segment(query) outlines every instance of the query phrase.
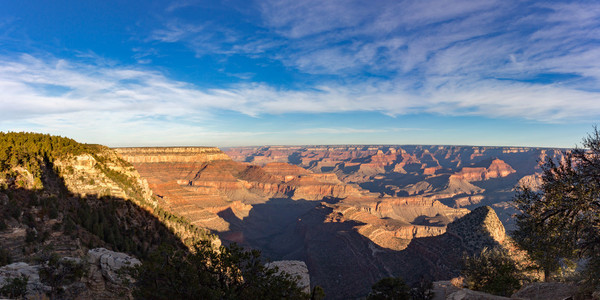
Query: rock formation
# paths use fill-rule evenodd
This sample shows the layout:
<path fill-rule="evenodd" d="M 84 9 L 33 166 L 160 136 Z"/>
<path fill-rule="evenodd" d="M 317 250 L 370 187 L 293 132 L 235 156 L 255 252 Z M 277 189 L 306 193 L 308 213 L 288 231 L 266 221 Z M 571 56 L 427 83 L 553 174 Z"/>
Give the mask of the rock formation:
<path fill-rule="evenodd" d="M 233 161 L 213 148 L 209 149 L 212 156 L 198 156 L 196 161 L 187 160 L 188 155 L 180 151 L 185 158 L 179 160 L 169 148 L 116 149 L 123 159 L 130 162 L 147 182 L 153 193 L 159 197 L 159 204 L 168 207 L 170 211 L 187 219 L 193 224 L 210 229 L 225 241 L 231 241 L 262 250 L 264 255 L 275 260 L 305 260 L 311 277 L 311 284 L 321 285 L 340 298 L 364 295 L 372 283 L 382 277 L 396 273 L 405 268 L 396 262 L 389 266 L 389 262 L 416 239 L 444 235 L 447 224 L 466 214 L 468 210 L 451 208 L 430 197 L 391 197 L 369 192 L 357 185 L 338 180 L 338 173 L 323 172 L 328 164 L 327 157 L 333 153 L 352 159 L 365 156 L 358 151 L 348 153 L 341 149 L 328 154 L 321 153 L 320 165 L 314 165 L 308 169 L 282 162 L 282 152 L 268 151 L 269 160 L 254 156 L 253 161 L 263 161 L 262 166 Z M 386 151 L 371 150 L 375 156 L 358 171 L 363 178 L 386 170 L 398 155 L 394 149 Z M 437 164 L 431 154 L 424 153 L 421 157 L 432 165 Z M 361 274 L 368 274 L 366 281 Z M 205 151 L 192 149 L 194 153 Z M 164 150 L 166 155 L 159 155 Z"/>
<path fill-rule="evenodd" d="M 130 260 L 122 251 L 142 258 L 163 243 L 176 248 L 185 249 L 184 241 L 213 238 L 206 230 L 192 225 L 168 212 L 160 205 L 147 184 L 132 166 L 118 157 L 111 149 L 97 145 L 83 145 L 65 138 L 26 133 L 0 134 L 0 149 L 10 157 L 21 157 L 6 162 L 6 155 L 0 165 L 0 267 L 4 266 L 3 273 L 9 277 L 23 273 L 29 277 L 29 291 L 42 297 L 56 297 L 70 299 L 108 298 L 112 299 L 125 298 L 130 288 L 123 285 L 115 272 Z M 23 146 L 19 148 L 11 146 L 16 140 Z M 104 249 L 88 252 L 91 247 Z M 88 273 L 92 277 L 87 277 L 82 273 Z"/>
<path fill-rule="evenodd" d="M 518 291 L 511 296 L 511 298 L 516 299 L 548 300 L 555 300 L 572 299 L 576 296 L 577 292 L 577 288 L 575 285 L 566 283 L 558 282 L 535 282 L 524 286 Z"/>
<path fill-rule="evenodd" d="M 23 275 L 27 278 L 26 295 L 33 298 L 34 297 L 43 295 L 51 290 L 51 287 L 46 285 L 41 282 L 39 274 L 41 267 L 40 265 L 30 265 L 24 262 L 17 262 L 1 267 L 0 268 L 0 287 L 3 286 L 9 282 L 9 280 L 16 278 L 21 278 Z"/>
<path fill-rule="evenodd" d="M 170 163 L 174 162 L 183 163 L 194 163 L 202 161 L 207 162 L 215 160 L 229 160 L 228 156 L 224 154 L 221 150 L 215 147 L 148 147 L 144 148 L 117 148 L 114 150 L 129 163 L 155 163 L 166 162 Z"/>
<path fill-rule="evenodd" d="M 305 262 L 301 261 L 295 261 L 288 260 L 284 261 L 275 261 L 267 264 L 266 266 L 270 268 L 275 267 L 278 269 L 277 274 L 284 272 L 294 277 L 298 278 L 299 287 L 303 289 L 305 293 L 310 293 L 310 279 L 308 269 Z"/>
<path fill-rule="evenodd" d="M 172 212 L 188 219 L 193 224 L 219 232 L 231 231 L 231 224 L 226 219 L 229 214 L 238 219 L 243 219 L 248 216 L 252 204 L 260 204 L 275 198 L 288 198 L 296 200 L 321 200 L 325 198 L 342 198 L 360 192 L 351 186 L 343 184 L 334 174 L 316 174 L 299 167 L 283 163 L 273 163 L 260 167 L 233 161 L 225 154 L 216 148 L 133 148 L 120 148 L 116 150 L 123 159 L 131 163 L 148 182 L 151 189 Z"/>
<path fill-rule="evenodd" d="M 481 292 L 465 289 L 461 289 L 447 295 L 445 299 L 448 300 L 508 300 L 512 298 L 493 295 Z"/>
<path fill-rule="evenodd" d="M 506 237 L 505 229 L 501 222 L 492 208 L 488 206 L 481 206 L 465 216 L 449 224 L 446 231 L 449 234 L 461 240 L 464 249 L 468 249 L 470 253 L 474 253 L 485 247 L 492 248 L 497 246 L 503 243 Z"/>
<path fill-rule="evenodd" d="M 119 275 L 117 271 L 124 267 L 134 267 L 142 262 L 126 254 L 112 251 L 102 248 L 97 248 L 88 250 L 87 259 L 88 263 L 101 273 L 105 279 L 112 283 L 122 283 L 122 279 Z"/>
<path fill-rule="evenodd" d="M 141 263 L 140 261 L 126 254 L 112 251 L 102 248 L 90 249 L 87 255 L 81 258 L 65 257 L 59 259 L 63 262 L 72 262 L 80 265 L 85 269 L 84 276 L 75 281 L 61 286 L 61 293 L 65 298 L 76 299 L 118 299 L 131 298 L 131 278 L 127 277 L 119 272 L 123 267 L 132 267 Z M 24 262 L 19 262 L 0 267 L 0 286 L 4 286 L 9 280 L 23 276 L 27 277 L 26 297 L 33 299 L 43 299 L 45 295 L 53 290 L 53 287 L 43 281 L 40 276 L 40 272 L 44 269 L 46 273 L 53 271 L 53 266 L 47 261 L 40 264 L 31 265 Z"/>
<path fill-rule="evenodd" d="M 342 182 L 356 184 L 370 192 L 398 198 L 403 197 L 421 196 L 436 200 L 451 207 L 471 209 L 481 205 L 489 205 L 495 208 L 505 226 L 512 228 L 512 216 L 515 212 L 506 202 L 511 200 L 514 193 L 513 188 L 520 184 L 535 184 L 537 176 L 539 160 L 548 157 L 559 159 L 562 155 L 560 149 L 513 147 L 434 146 L 290 146 L 250 147 L 228 148 L 225 152 L 235 160 L 261 165 L 276 161 L 294 164 L 318 173 L 335 173 Z"/>
<path fill-rule="evenodd" d="M 514 299 L 541 300 L 555 300 L 574 299 L 577 294 L 577 287 L 571 284 L 559 282 L 535 282 L 526 284 L 518 291 L 509 297 L 503 297 L 476 291 L 470 290 L 461 286 L 456 286 L 454 281 L 439 281 L 433 282 L 434 300 L 491 300 Z"/>
<path fill-rule="evenodd" d="M 459 171 L 454 174 L 449 178 L 454 178 L 463 179 L 467 181 L 481 181 L 490 179 L 495 178 L 505 177 L 511 174 L 516 172 L 512 167 L 501 160 L 496 158 L 492 160 L 492 161 L 488 167 L 464 167 Z"/>
<path fill-rule="evenodd" d="M 208 234 L 200 228 L 206 228 L 226 242 L 237 242 L 247 247 L 260 249 L 270 259 L 288 261 L 274 264 L 300 274 L 307 285 L 321 285 L 330 297 L 336 299 L 356 298 L 366 295 L 372 284 L 383 277 L 402 276 L 409 284 L 423 277 L 431 279 L 449 279 L 458 274 L 463 253 L 476 253 L 484 247 L 512 247 L 500 218 L 491 207 L 473 208 L 490 203 L 500 212 L 508 212 L 506 203 L 518 181 L 535 173 L 537 157 L 557 155 L 555 150 L 499 147 L 417 146 L 336 146 L 235 148 L 227 151 L 236 160 L 214 147 L 122 148 L 113 151 L 99 146 L 98 150 L 58 158 L 43 169 L 42 183 L 35 180 L 37 175 L 22 166 L 11 169 L 10 176 L 0 177 L 0 184 L 14 188 L 11 193 L 0 192 L 0 203 L 11 204 L 16 198 L 31 203 L 18 208 L 27 208 L 23 214 L 3 209 L 1 213 L 6 216 L 6 230 L 0 230 L 1 246 L 16 260 L 27 264 L 14 266 L 35 274 L 33 257 L 45 254 L 27 240 L 38 238 L 54 246 L 62 261 L 89 262 L 91 275 L 69 289 L 71 295 L 93 295 L 109 298 L 124 282 L 113 272 L 125 265 L 135 265 L 135 260 L 112 251 L 122 248 L 144 254 L 166 237 L 190 242 Z M 50 199 L 60 204 L 56 213 L 36 201 L 46 202 Z M 59 229 L 73 219 L 77 222 L 70 227 L 70 236 Z M 107 222 L 116 223 L 120 229 L 105 226 Z M 109 209 L 110 215 L 97 213 Z M 43 283 L 37 290 L 44 292 Z M 44 185 L 44 191 L 34 190 Z"/>

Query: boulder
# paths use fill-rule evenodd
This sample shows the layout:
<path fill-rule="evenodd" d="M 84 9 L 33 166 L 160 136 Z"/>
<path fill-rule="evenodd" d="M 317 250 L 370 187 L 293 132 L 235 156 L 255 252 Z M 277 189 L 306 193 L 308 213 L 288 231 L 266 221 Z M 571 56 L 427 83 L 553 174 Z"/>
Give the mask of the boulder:
<path fill-rule="evenodd" d="M 303 289 L 305 293 L 310 293 L 310 279 L 307 266 L 305 262 L 301 261 L 289 260 L 282 261 L 275 261 L 265 265 L 270 268 L 274 267 L 278 267 L 278 274 L 284 272 L 293 276 L 298 276 L 298 286 Z"/>
<path fill-rule="evenodd" d="M 454 279 L 450 281 L 439 281 L 433 282 L 433 291 L 434 295 L 433 300 L 445 300 L 447 296 L 448 296 L 460 290 L 462 288 L 456 286 L 453 281 Z"/>
<path fill-rule="evenodd" d="M 142 263 L 139 260 L 123 253 L 111 251 L 104 248 L 96 248 L 88 251 L 87 259 L 90 264 L 97 267 L 101 273 L 103 277 L 112 283 L 121 283 L 122 281 L 117 271 L 124 267 L 133 267 Z"/>
<path fill-rule="evenodd" d="M 27 295 L 34 297 L 37 295 L 43 294 L 51 290 L 51 287 L 45 285 L 41 282 L 40 278 L 39 273 L 41 266 L 37 265 L 30 265 L 24 262 L 17 262 L 4 266 L 0 268 L 0 287 L 4 286 L 9 279 L 20 277 L 23 275 L 28 278 L 27 287 Z"/>

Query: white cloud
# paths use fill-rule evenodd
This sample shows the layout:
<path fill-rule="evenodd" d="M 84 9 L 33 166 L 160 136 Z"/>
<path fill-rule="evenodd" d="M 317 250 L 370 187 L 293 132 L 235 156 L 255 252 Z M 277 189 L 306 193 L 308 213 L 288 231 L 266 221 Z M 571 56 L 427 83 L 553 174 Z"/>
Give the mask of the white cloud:
<path fill-rule="evenodd" d="M 359 25 L 367 18 L 369 18 L 371 13 L 376 10 L 377 4 L 360 1 L 335 0 L 325 1 L 312 0 L 304 1 L 285 0 L 283 1 L 263 1 L 260 5 L 260 10 L 266 26 L 273 28 L 280 34 L 289 38 L 300 38 L 333 30 Z M 354 9 L 345 9 L 350 7 Z"/>
<path fill-rule="evenodd" d="M 25 55 L 17 59 L 0 59 L 0 125 L 5 126 L 26 122 L 36 124 L 41 128 L 52 128 L 59 130 L 69 128 L 112 135 L 134 136 L 142 133 L 151 138 L 153 131 L 165 136 L 177 137 L 170 131 L 186 132 L 209 128 L 218 112 L 231 111 L 251 116 L 261 116 L 267 114 L 310 113 L 379 112 L 390 115 L 400 115 L 414 113 L 429 113 L 458 116 L 473 115 L 497 118 L 512 118 L 529 119 L 544 122 L 563 122 L 571 120 L 593 120 L 599 118 L 600 106 L 597 93 L 570 89 L 557 85 L 541 85 L 489 79 L 473 81 L 460 77 L 435 76 L 419 93 L 408 91 L 409 82 L 389 82 L 367 81 L 354 86 L 332 85 L 317 86 L 309 90 L 288 90 L 278 89 L 262 84 L 239 84 L 225 88 L 201 89 L 192 84 L 173 80 L 156 71 L 131 67 L 107 67 L 81 64 L 55 59 L 45 60 Z"/>
<path fill-rule="evenodd" d="M 501 7 L 497 1 L 376 1 L 372 3 L 345 1 L 310 2 L 284 1 L 267 1 L 262 3 L 261 12 L 267 26 L 287 39 L 287 52 L 277 55 L 286 65 L 297 68 L 303 72 L 355 76 L 366 70 L 373 71 L 392 71 L 407 72 L 427 61 L 432 54 L 455 43 L 492 33 L 501 27 L 493 21 L 504 16 L 510 7 Z"/>
<path fill-rule="evenodd" d="M 196 34 L 202 32 L 205 27 L 204 25 L 196 25 L 186 24 L 179 22 L 170 22 L 166 24 L 166 28 L 160 29 L 155 30 L 151 33 L 150 40 L 158 40 L 158 41 L 171 43 L 180 41 L 190 37 L 196 36 Z"/>
<path fill-rule="evenodd" d="M 599 86 L 600 82 L 600 3 L 571 1 L 566 2 L 438 0 L 315 1 L 268 0 L 235 8 L 237 20 L 223 20 L 210 12 L 231 9 L 239 3 L 207 4 L 192 0 L 180 0 L 167 6 L 162 28 L 151 28 L 145 39 L 134 38 L 131 57 L 143 66 L 125 66 L 88 50 L 78 53 L 73 60 L 28 55 L 0 57 L 0 130 L 34 127 L 60 133 L 70 131 L 113 137 L 115 143 L 144 142 L 156 136 L 175 142 L 193 137 L 211 139 L 248 136 L 249 132 L 222 131 L 215 125 L 220 114 L 242 115 L 260 118 L 269 114 L 377 112 L 391 116 L 424 113 L 455 116 L 482 116 L 492 118 L 531 120 L 539 122 L 596 122 L 600 116 Z M 172 64 L 173 45 L 164 48 L 162 43 L 180 43 L 199 56 L 208 56 L 210 70 L 198 73 L 208 76 L 219 69 L 219 83 L 225 75 L 230 77 L 232 84 L 207 88 L 170 78 L 167 72 L 151 68 L 153 61 L 166 71 Z M 314 129 L 299 128 L 298 133 L 310 134 L 316 130 L 331 134 L 350 132 L 366 134 L 381 130 L 326 126 Z M 192 11 L 204 10 L 208 12 L 195 22 Z M 10 29 L 12 20 L 0 21 L 0 28 Z M 193 66 L 201 67 L 204 61 L 192 61 Z M 11 36 L 0 33 L 0 41 Z M 266 136 L 269 132 L 261 131 L 255 134 Z"/>
<path fill-rule="evenodd" d="M 173 19 L 163 28 L 153 31 L 149 40 L 167 42 L 182 42 L 199 55 L 244 55 L 257 59 L 259 64 L 275 58 L 291 69 L 309 74 L 332 75 L 345 79 L 364 78 L 371 74 L 386 76 L 394 82 L 411 77 L 414 88 L 431 85 L 426 76 L 466 76 L 469 81 L 494 78 L 519 80 L 534 79 L 538 74 L 561 73 L 583 77 L 584 80 L 570 82 L 571 88 L 594 89 L 600 80 L 600 51 L 596 45 L 600 35 L 600 4 L 592 2 L 539 3 L 533 2 L 446 0 L 424 1 L 411 0 L 399 1 L 390 0 L 360 1 L 316 1 L 268 0 L 257 3 L 256 11 L 244 12 L 253 16 L 241 22 L 255 21 L 236 28 L 205 20 L 198 24 Z M 175 7 L 190 5 L 189 1 L 176 2 Z M 257 22 L 255 14 L 261 17 Z"/>
<path fill-rule="evenodd" d="M 534 85 L 521 83 L 514 83 L 506 81 L 480 81 L 469 84 L 449 83 L 438 89 L 432 96 L 431 101 L 436 104 L 430 106 L 427 110 L 434 113 L 453 115 L 459 116 L 464 115 L 473 115 L 497 118 L 519 118 L 551 123 L 569 121 L 594 122 L 600 115 L 600 105 L 597 93 L 593 93 L 575 90 L 571 90 L 555 86 Z"/>
<path fill-rule="evenodd" d="M 364 77 L 364 71 L 387 74 L 391 71 L 396 79 L 411 76 L 417 85 L 429 85 L 414 74 L 449 76 L 468 74 L 469 80 L 483 80 L 491 78 L 512 79 L 518 80 L 532 78 L 541 73 L 564 73 L 588 78 L 586 86 L 579 82 L 577 88 L 596 88 L 600 77 L 600 60 L 597 42 L 600 37 L 600 4 L 575 2 L 542 4 L 531 2 L 481 1 L 376 1 L 368 4 L 343 1 L 312 2 L 282 1 L 262 1 L 261 12 L 267 27 L 286 38 L 284 52 L 278 51 L 275 57 L 288 66 L 310 74 L 331 74 L 348 78 Z"/>

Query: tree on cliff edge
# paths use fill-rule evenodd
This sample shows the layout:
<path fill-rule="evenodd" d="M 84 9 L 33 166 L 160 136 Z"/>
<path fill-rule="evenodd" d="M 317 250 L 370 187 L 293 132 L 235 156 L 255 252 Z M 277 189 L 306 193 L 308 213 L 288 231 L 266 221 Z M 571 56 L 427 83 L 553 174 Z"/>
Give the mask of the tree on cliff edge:
<path fill-rule="evenodd" d="M 586 269 L 586 285 L 600 287 L 600 227 L 600 133 L 595 126 L 594 131 L 583 140 L 584 149 L 577 148 L 563 153 L 563 157 L 560 161 L 556 161 L 552 158 L 546 158 L 542 165 L 542 184 L 538 192 L 526 187 L 520 187 L 514 199 L 516 206 L 521 212 L 516 218 L 517 229 L 513 233 L 514 239 L 544 271 L 547 280 L 558 271 L 564 262 L 578 258 L 584 258 L 588 261 Z"/>
<path fill-rule="evenodd" d="M 522 271 L 520 267 L 506 250 L 501 248 L 495 248 L 491 249 L 485 248 L 477 255 L 463 257 L 463 266 L 462 273 L 465 278 L 465 282 L 468 288 L 477 291 L 481 291 L 492 294 L 502 296 L 510 296 L 521 287 Z"/>
<path fill-rule="evenodd" d="M 182 299 L 309 299 L 309 295 L 304 293 L 297 283 L 297 278 L 283 272 L 279 274 L 276 269 L 266 267 L 259 251 L 255 250 L 245 251 L 234 244 L 227 247 L 222 246 L 215 250 L 209 241 L 202 241 L 194 245 L 194 251 L 190 252 L 174 249 L 168 246 L 163 246 L 149 255 L 147 259 L 138 267 L 132 270 L 133 276 L 137 279 L 134 295 L 136 299 L 163 299 L 167 300 Z"/>
<path fill-rule="evenodd" d="M 399 300 L 410 300 L 410 289 L 408 285 L 406 285 L 403 279 L 399 277 L 388 277 L 380 280 L 373 285 L 371 293 L 367 296 L 367 300 L 392 300 L 390 299 Z"/>

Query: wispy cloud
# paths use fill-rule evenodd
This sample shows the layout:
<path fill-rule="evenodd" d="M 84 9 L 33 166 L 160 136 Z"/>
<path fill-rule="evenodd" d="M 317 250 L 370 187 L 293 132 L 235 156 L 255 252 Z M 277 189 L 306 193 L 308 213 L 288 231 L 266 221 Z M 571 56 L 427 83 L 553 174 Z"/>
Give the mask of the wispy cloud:
<path fill-rule="evenodd" d="M 156 29 L 152 31 L 147 39 L 150 42 L 182 43 L 192 50 L 198 56 L 213 55 L 229 55 L 241 53 L 245 55 L 253 55 L 264 52 L 268 49 L 272 49 L 280 45 L 278 41 L 259 38 L 252 36 L 247 36 L 231 28 L 229 28 L 215 22 L 205 21 L 198 24 L 192 24 L 178 19 L 174 19 L 167 22 L 163 28 Z"/>
<path fill-rule="evenodd" d="M 179 21 L 167 24 L 166 28 L 153 31 L 152 39 L 169 42 L 180 41 L 186 44 L 200 55 L 211 54 L 223 54 L 262 55 L 259 57 L 279 60 L 287 66 L 309 74 L 327 74 L 350 78 L 374 73 L 399 78 L 410 76 L 420 85 L 424 84 L 415 74 L 431 74 L 445 76 L 468 74 L 470 79 L 502 78 L 520 80 L 524 73 L 532 76 L 545 72 L 554 72 L 575 74 L 589 78 L 596 83 L 600 77 L 600 62 L 597 42 L 600 35 L 600 4 L 592 2 L 570 2 L 539 4 L 533 2 L 479 1 L 380 1 L 368 4 L 363 1 L 262 1 L 257 7 L 263 22 L 244 29 L 206 25 L 193 25 Z"/>
<path fill-rule="evenodd" d="M 261 12 L 267 26 L 288 39 L 288 52 L 280 55 L 282 61 L 288 65 L 310 73 L 333 74 L 355 76 L 364 71 L 392 71 L 402 73 L 418 68 L 438 51 L 460 41 L 464 41 L 494 32 L 498 26 L 493 20 L 504 15 L 509 8 L 503 8 L 495 1 L 436 1 L 432 2 L 406 1 L 379 1 L 367 5 L 363 2 L 328 1 L 326 5 L 304 2 L 300 5 L 285 1 L 265 1 L 261 6 Z"/>
<path fill-rule="evenodd" d="M 374 0 L 369 2 L 358 0 L 299 1 L 283 0 L 209 2 L 192 0 L 180 0 L 141 8 L 133 7 L 131 20 L 115 22 L 105 30 L 92 21 L 75 34 L 69 28 L 36 21 L 37 16 L 15 6 L 16 17 L 10 17 L 11 9 L 0 20 L 0 41 L 7 45 L 0 50 L 0 130 L 35 128 L 61 133 L 74 130 L 112 137 L 118 143 L 136 140 L 140 143 L 157 135 L 177 142 L 192 137 L 215 139 L 219 136 L 238 139 L 253 132 L 262 137 L 285 133 L 269 131 L 266 124 L 276 124 L 281 114 L 333 114 L 337 116 L 368 115 L 373 112 L 395 117 L 413 114 L 440 116 L 477 116 L 504 121 L 517 120 L 524 123 L 595 123 L 600 117 L 600 4 L 595 1 L 540 1 L 460 0 Z M 289 129 L 290 133 L 309 135 L 319 132 L 332 135 L 347 133 L 377 136 L 405 129 L 362 127 L 343 122 L 330 125 L 316 122 Z M 99 39 L 88 39 L 87 32 L 100 32 Z M 250 130 L 238 118 L 258 125 Z M 214 124 L 237 123 L 225 130 Z M 412 126 L 398 121 L 396 126 Z M 52 12 L 62 16 L 61 8 Z"/>
<path fill-rule="evenodd" d="M 171 43 L 181 41 L 187 39 L 196 37 L 198 33 L 202 32 L 205 26 L 201 25 L 181 24 L 183 23 L 173 21 L 166 24 L 166 28 L 158 29 L 154 30 L 148 40 L 154 40 Z"/>
<path fill-rule="evenodd" d="M 332 113 L 370 111 L 394 115 L 423 112 L 452 115 L 475 115 L 491 117 L 512 117 L 551 122 L 585 118 L 592 119 L 598 116 L 600 104 L 597 100 L 598 93 L 570 89 L 554 85 L 539 85 L 490 79 L 470 82 L 460 77 L 456 80 L 445 78 L 434 85 L 425 87 L 421 93 L 407 92 L 405 82 L 382 84 L 376 81 L 362 83 L 351 87 L 343 85 L 331 85 L 317 86 L 310 90 L 294 90 L 274 88 L 264 84 L 236 84 L 225 88 L 201 89 L 192 84 L 173 80 L 159 72 L 136 67 L 120 67 L 83 64 L 57 59 L 43 59 L 24 55 L 17 59 L 0 59 L 0 116 L 3 122 L 14 120 L 34 120 L 40 116 L 46 120 L 66 120 L 65 116 L 86 123 L 103 120 L 105 114 L 117 114 L 121 120 L 155 120 L 180 124 L 209 122 L 214 113 L 223 110 L 232 111 L 251 116 L 292 113 Z M 74 116 L 82 113 L 97 114 L 97 119 L 88 115 L 84 118 Z"/>
<path fill-rule="evenodd" d="M 280 34 L 291 39 L 301 38 L 334 30 L 347 28 L 359 25 L 371 16 L 376 10 L 377 4 L 373 3 L 367 3 L 363 1 L 353 1 L 333 0 L 324 2 L 315 0 L 303 1 L 283 0 L 285 1 L 266 1 L 262 2 L 259 8 L 264 20 L 266 26 L 274 29 Z M 351 7 L 354 9 L 345 9 Z"/>
<path fill-rule="evenodd" d="M 192 6 L 196 5 L 201 1 L 195 0 L 179 0 L 177 1 L 173 1 L 167 6 L 166 11 L 171 12 L 175 11 L 176 10 Z"/>

